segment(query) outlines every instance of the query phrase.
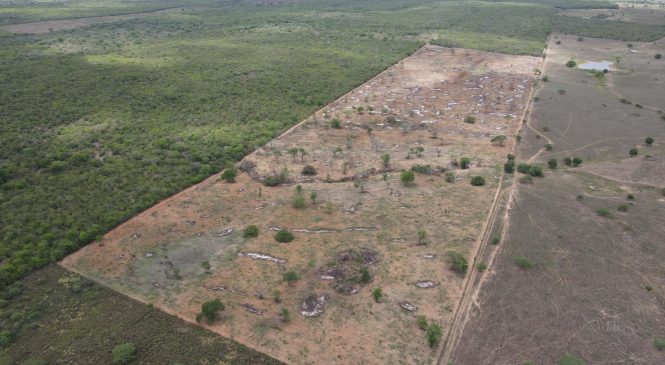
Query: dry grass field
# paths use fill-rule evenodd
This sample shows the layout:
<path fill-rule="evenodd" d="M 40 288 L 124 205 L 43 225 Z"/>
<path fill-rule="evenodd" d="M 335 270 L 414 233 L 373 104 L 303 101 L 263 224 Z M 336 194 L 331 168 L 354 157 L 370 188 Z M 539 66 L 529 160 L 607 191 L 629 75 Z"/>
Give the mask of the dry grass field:
<path fill-rule="evenodd" d="M 415 320 L 418 314 L 441 326 L 445 334 L 458 304 L 465 277 L 451 270 L 448 252 L 458 252 L 471 262 L 502 176 L 501 165 L 514 142 L 541 59 L 532 57 L 503 55 L 428 45 L 329 105 L 267 145 L 250 154 L 238 166 L 241 171 L 233 184 L 216 176 L 169 198 L 63 260 L 62 265 L 120 292 L 194 323 L 203 302 L 218 298 L 227 306 L 219 321 L 203 326 L 288 363 L 398 363 L 419 364 L 430 363 L 437 357 Z M 418 169 L 414 183 L 406 187 L 400 180 L 402 170 Z M 290 230 L 295 240 L 279 244 L 273 237 L 278 229 Z M 259 237 L 243 238 L 243 229 L 252 223 L 259 228 Z M 472 176 L 483 176 L 485 186 L 471 186 Z M 288 284 L 283 274 L 294 271 L 299 279 Z M 384 296 L 377 302 L 371 297 L 374 289 L 380 287 Z M 498 135 L 507 136 L 502 143 L 489 142 Z M 457 167 L 466 157 L 470 160 L 468 168 Z M 265 186 L 279 177 L 278 186 Z M 388 164 L 381 160 L 384 155 L 390 155 Z"/>
<path fill-rule="evenodd" d="M 451 357 L 454 364 L 602 364 L 665 364 L 665 354 L 657 349 L 654 342 L 665 337 L 665 273 L 662 259 L 665 255 L 662 219 L 665 215 L 665 121 L 662 113 L 665 90 L 662 78 L 665 62 L 655 58 L 655 53 L 665 53 L 664 42 L 634 43 L 556 35 L 551 36 L 543 72 L 548 80 L 539 85 L 526 131 L 519 146 L 517 159 L 547 165 L 548 160 L 556 158 L 559 168 L 546 170 L 544 179 L 538 179 L 531 184 L 517 184 L 509 209 L 505 238 L 484 277 L 463 333 Z M 565 65 L 571 59 L 577 63 L 611 61 L 608 73 L 594 73 Z M 575 168 L 563 164 L 564 157 L 580 157 L 583 163 Z M 638 155 L 630 157 L 630 149 L 636 149 Z M 648 136 L 654 139 L 650 146 L 645 141 Z M 572 362 L 571 356 L 583 362 Z M 551 143 L 551 151 L 543 147 Z"/>

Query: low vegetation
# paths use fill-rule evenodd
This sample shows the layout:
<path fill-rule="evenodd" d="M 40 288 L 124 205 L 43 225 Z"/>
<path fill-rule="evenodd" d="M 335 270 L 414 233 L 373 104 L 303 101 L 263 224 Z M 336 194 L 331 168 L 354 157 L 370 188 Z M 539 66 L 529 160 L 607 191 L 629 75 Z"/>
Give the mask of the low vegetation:
<path fill-rule="evenodd" d="M 132 343 L 123 343 L 114 347 L 112 351 L 112 364 L 126 364 L 131 362 L 136 356 L 136 346 Z"/>
<path fill-rule="evenodd" d="M 201 312 L 196 316 L 197 323 L 205 319 L 208 323 L 212 323 L 216 321 L 219 312 L 224 311 L 225 307 L 223 303 L 219 299 L 215 299 L 210 301 L 204 302 L 201 307 Z"/>

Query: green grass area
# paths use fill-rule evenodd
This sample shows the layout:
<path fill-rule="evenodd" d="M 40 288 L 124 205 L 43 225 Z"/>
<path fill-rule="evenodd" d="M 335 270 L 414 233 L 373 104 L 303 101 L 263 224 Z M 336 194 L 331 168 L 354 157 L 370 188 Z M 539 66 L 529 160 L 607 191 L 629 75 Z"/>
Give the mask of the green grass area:
<path fill-rule="evenodd" d="M 566 34 L 572 34 L 580 36 L 613 39 L 627 41 L 654 41 L 665 36 L 665 26 L 652 24 L 619 21 L 599 19 L 584 19 L 579 17 L 557 16 L 554 22 L 554 29 L 559 32 Z"/>
<path fill-rule="evenodd" d="M 618 5 L 610 1 L 598 0 L 487 0 L 485 1 L 502 2 L 521 2 L 535 4 L 539 4 L 561 9 L 618 9 Z"/>
<path fill-rule="evenodd" d="M 222 363 L 245 364 L 279 364 L 279 362 L 202 328 L 188 324 L 175 317 L 102 287 L 89 280 L 56 266 L 49 266 L 32 274 L 0 292 L 0 364 L 23 364 L 30 360 L 41 360 L 45 364 L 67 363 L 76 364 L 111 364 L 111 351 L 117 344 L 130 343 L 136 347 L 136 359 L 131 363 L 156 364 L 215 364 Z"/>

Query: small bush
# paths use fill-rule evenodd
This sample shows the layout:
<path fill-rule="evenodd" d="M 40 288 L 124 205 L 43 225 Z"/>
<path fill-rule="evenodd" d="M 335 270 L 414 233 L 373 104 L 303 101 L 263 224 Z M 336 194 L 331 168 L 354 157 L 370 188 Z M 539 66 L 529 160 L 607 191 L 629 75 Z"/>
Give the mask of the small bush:
<path fill-rule="evenodd" d="M 656 337 L 653 341 L 653 346 L 659 351 L 665 351 L 665 338 Z"/>
<path fill-rule="evenodd" d="M 298 209 L 302 209 L 306 207 L 305 197 L 300 193 L 296 193 L 293 198 L 292 203 L 293 208 Z"/>
<path fill-rule="evenodd" d="M 572 160 L 572 165 L 573 167 L 577 167 L 582 164 L 582 159 L 578 157 L 574 157 Z"/>
<path fill-rule="evenodd" d="M 134 344 L 130 343 L 123 343 L 116 346 L 112 349 L 112 364 L 126 364 L 132 361 L 135 357 L 136 353 L 136 349 Z"/>
<path fill-rule="evenodd" d="M 377 288 L 373 289 L 372 294 L 373 297 L 376 303 L 380 302 L 381 299 L 383 294 L 382 295 L 382 291 L 380 288 Z"/>
<path fill-rule="evenodd" d="M 284 323 L 289 323 L 291 320 L 291 318 L 289 310 L 286 308 L 282 308 L 281 312 L 280 313 L 281 318 Z"/>
<path fill-rule="evenodd" d="M 572 159 L 570 157 L 566 157 L 564 158 L 563 159 L 563 163 L 567 166 L 572 166 Z"/>
<path fill-rule="evenodd" d="M 493 236 L 491 240 L 491 243 L 494 245 L 498 245 L 500 243 L 501 239 L 499 236 Z"/>
<path fill-rule="evenodd" d="M 569 60 L 568 62 L 567 60 L 566 66 L 570 68 L 575 67 L 577 65 L 575 61 L 573 60 Z"/>
<path fill-rule="evenodd" d="M 648 146 L 651 146 L 653 144 L 654 140 L 653 138 L 649 137 L 648 136 L 645 140 L 645 144 Z"/>
<path fill-rule="evenodd" d="M 429 165 L 420 165 L 416 164 L 411 167 L 411 171 L 427 175 L 431 175 L 435 173 L 435 170 Z"/>
<path fill-rule="evenodd" d="M 311 176 L 317 175 L 317 172 L 316 168 L 310 165 L 305 165 L 307 166 L 304 166 L 301 172 L 302 175 Z"/>
<path fill-rule="evenodd" d="M 436 324 L 430 324 L 427 328 L 426 332 L 427 334 L 428 344 L 429 342 L 430 347 L 436 347 L 438 344 L 442 336 L 442 331 L 440 327 Z"/>
<path fill-rule="evenodd" d="M 504 164 L 503 169 L 504 167 L 504 172 L 510 174 L 514 173 L 515 169 L 515 164 L 514 160 L 509 160 Z"/>
<path fill-rule="evenodd" d="M 455 179 L 455 173 L 452 171 L 448 171 L 447 173 L 446 171 L 444 178 L 446 182 L 450 183 L 454 183 Z"/>
<path fill-rule="evenodd" d="M 532 268 L 535 264 L 528 258 L 524 256 L 516 256 L 514 260 L 515 264 L 522 269 L 528 269 Z"/>
<path fill-rule="evenodd" d="M 629 205 L 627 204 L 622 204 L 617 207 L 617 210 L 621 212 L 627 212 L 629 209 Z"/>
<path fill-rule="evenodd" d="M 636 197 L 632 194 L 629 194 L 626 196 L 627 200 L 634 200 L 635 198 Z"/>
<path fill-rule="evenodd" d="M 658 53 L 656 54 L 655 54 L 654 58 L 656 59 L 660 59 L 662 58 L 662 54 Z"/>
<path fill-rule="evenodd" d="M 370 274 L 367 268 L 365 267 L 361 268 L 360 277 L 359 281 L 364 284 L 370 283 L 372 279 Z"/>
<path fill-rule="evenodd" d="M 223 303 L 218 299 L 213 299 L 215 300 L 208 301 L 202 304 L 201 311 L 196 318 L 197 322 L 200 322 L 204 317 L 208 323 L 213 323 L 216 319 L 219 311 L 224 311 L 225 307 Z"/>
<path fill-rule="evenodd" d="M 632 158 L 633 157 L 638 155 L 638 150 L 636 148 L 631 148 L 633 149 L 630 149 L 629 154 Z"/>
<path fill-rule="evenodd" d="M 293 285 L 296 281 L 300 279 L 298 273 L 292 270 L 288 271 L 283 274 L 283 280 L 288 283 L 289 286 Z"/>
<path fill-rule="evenodd" d="M 487 269 L 487 265 L 484 263 L 479 263 L 477 266 L 478 273 L 479 272 L 483 272 Z"/>
<path fill-rule="evenodd" d="M 596 213 L 598 216 L 607 218 L 611 217 L 611 214 L 608 209 L 604 208 L 600 208 L 596 210 Z"/>
<path fill-rule="evenodd" d="M 426 317 L 423 315 L 418 315 L 416 318 L 416 322 L 419 328 L 424 331 L 427 329 L 427 325 L 428 325 Z"/>
<path fill-rule="evenodd" d="M 476 186 L 481 186 L 485 185 L 485 179 L 481 176 L 473 176 L 471 179 L 471 185 Z"/>
<path fill-rule="evenodd" d="M 406 186 L 410 186 L 414 184 L 415 178 L 415 173 L 412 171 L 403 171 L 401 174 L 400 179 L 403 185 Z"/>
<path fill-rule="evenodd" d="M 531 167 L 532 166 L 526 163 L 519 163 L 517 167 L 517 171 L 524 174 L 528 173 Z"/>
<path fill-rule="evenodd" d="M 543 147 L 548 151 L 552 151 L 553 147 L 553 145 L 548 143 L 549 144 L 547 144 Z"/>
<path fill-rule="evenodd" d="M 224 170 L 221 175 L 221 179 L 229 183 L 233 183 L 236 181 L 235 179 L 237 175 L 237 171 L 235 167 L 231 167 Z"/>
<path fill-rule="evenodd" d="M 469 115 L 468 115 L 464 117 L 464 122 L 470 124 L 472 124 L 476 122 L 476 120 L 475 116 Z"/>
<path fill-rule="evenodd" d="M 558 165 L 557 160 L 554 158 L 548 160 L 548 167 L 551 169 L 556 169 Z"/>
<path fill-rule="evenodd" d="M 282 229 L 277 232 L 274 237 L 277 242 L 283 243 L 287 243 L 293 241 L 294 237 L 294 235 L 289 231 L 285 229 Z"/>
<path fill-rule="evenodd" d="M 450 268 L 457 273 L 461 275 L 465 274 L 468 268 L 468 264 L 466 259 L 463 255 L 455 251 L 451 251 L 447 253 L 450 265 Z"/>
<path fill-rule="evenodd" d="M 334 129 L 341 129 L 341 123 L 339 119 L 335 118 L 331 121 L 331 127 Z"/>
<path fill-rule="evenodd" d="M 564 354 L 560 359 L 558 363 L 558 365 L 585 365 L 584 361 L 569 354 Z"/>
<path fill-rule="evenodd" d="M 461 157 L 460 160 L 459 165 L 461 169 L 468 169 L 470 165 L 471 161 L 471 159 L 467 157 Z"/>
<path fill-rule="evenodd" d="M 257 237 L 259 234 L 259 228 L 255 225 L 248 225 L 243 231 L 243 236 L 244 238 L 248 238 Z"/>
<path fill-rule="evenodd" d="M 536 165 L 532 165 L 529 169 L 528 174 L 534 177 L 543 177 L 544 175 L 543 171 L 542 166 Z"/>
<path fill-rule="evenodd" d="M 418 240 L 418 244 L 421 245 L 425 245 L 428 243 L 427 232 L 422 228 L 418 228 L 417 230 Z"/>
<path fill-rule="evenodd" d="M 525 175 L 521 177 L 520 176 L 519 182 L 522 184 L 529 184 L 533 183 L 533 177 L 530 175 Z"/>

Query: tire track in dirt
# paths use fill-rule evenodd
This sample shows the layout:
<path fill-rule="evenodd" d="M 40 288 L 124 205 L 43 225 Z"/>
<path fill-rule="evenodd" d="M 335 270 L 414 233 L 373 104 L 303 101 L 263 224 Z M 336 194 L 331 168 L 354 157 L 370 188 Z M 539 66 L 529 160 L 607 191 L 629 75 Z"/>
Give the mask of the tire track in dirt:
<path fill-rule="evenodd" d="M 504 218 L 504 223 L 499 241 L 503 241 L 507 233 L 509 211 L 514 199 L 516 189 L 517 175 L 513 177 L 511 186 L 507 191 L 502 191 L 504 187 L 505 172 L 503 172 L 487 219 L 484 223 L 476 245 L 476 250 L 470 261 L 469 272 L 464 281 L 462 295 L 458 304 L 448 333 L 437 353 L 435 365 L 446 364 L 450 362 L 454 350 L 463 333 L 469 318 L 472 305 L 480 306 L 477 300 L 481 288 L 491 271 L 489 269 L 486 275 L 480 274 L 480 279 L 475 283 L 479 273 L 476 269 L 477 260 L 482 258 L 488 243 L 500 209 L 501 196 L 508 194 Z M 521 116 L 521 120 L 527 120 L 525 124 L 521 124 L 517 134 L 521 132 L 524 125 L 538 134 L 542 134 L 530 125 L 530 119 L 533 104 L 532 100 L 536 90 L 535 85 L 529 93 L 528 102 Z M 514 154 L 517 149 L 517 140 L 512 145 L 510 152 Z M 545 55 L 549 47 L 550 36 L 548 36 L 544 53 Z M 529 161 L 544 151 L 544 147 L 529 159 Z M 496 255 L 498 248 L 490 257 L 490 265 Z M 540 70 L 543 70 L 545 58 L 541 58 Z M 552 140 L 543 135 L 550 144 Z"/>

